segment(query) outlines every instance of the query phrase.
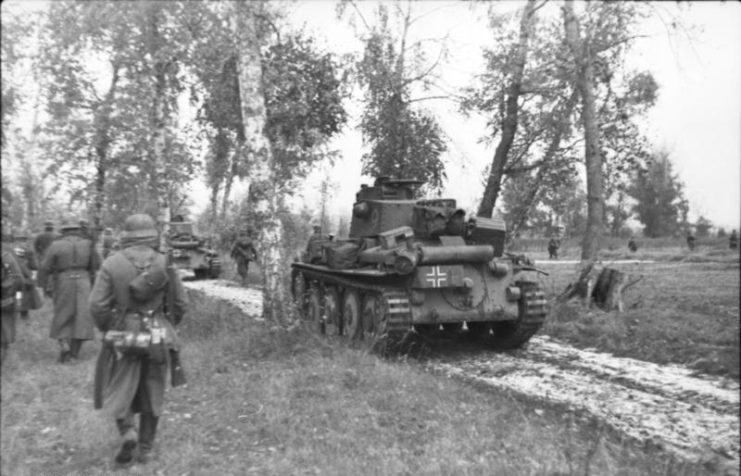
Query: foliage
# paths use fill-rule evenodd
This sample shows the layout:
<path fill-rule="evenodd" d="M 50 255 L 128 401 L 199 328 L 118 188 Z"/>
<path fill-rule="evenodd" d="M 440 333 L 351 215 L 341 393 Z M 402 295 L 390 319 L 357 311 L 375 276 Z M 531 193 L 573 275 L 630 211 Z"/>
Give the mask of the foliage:
<path fill-rule="evenodd" d="M 287 31 L 276 26 L 281 16 L 276 12 L 266 11 L 259 18 L 260 32 L 264 92 L 267 111 L 266 134 L 272 146 L 281 193 L 291 193 L 297 180 L 302 179 L 315 163 L 333 155 L 326 147 L 329 140 L 340 131 L 347 118 L 342 102 L 347 93 L 340 61 L 333 54 L 322 51 L 312 38 L 299 31 Z M 196 68 L 192 71 L 199 81 L 192 86 L 191 96 L 194 103 L 199 104 L 199 121 L 208 141 L 208 153 L 206 157 L 207 182 L 216 192 L 234 176 L 244 179 L 250 171 L 250 162 L 241 159 L 238 151 L 245 140 L 240 107 L 240 94 L 237 77 L 236 45 L 233 38 L 213 31 L 227 20 L 219 10 L 207 10 L 203 13 L 194 50 Z"/>
<path fill-rule="evenodd" d="M 364 106 L 360 126 L 364 139 L 370 150 L 362 156 L 363 167 L 362 172 L 373 176 L 385 176 L 411 178 L 426 181 L 431 189 L 439 189 L 446 176 L 441 156 L 447 149 L 442 130 L 433 115 L 413 106 L 412 88 L 418 83 L 427 84 L 436 65 L 425 66 L 426 58 L 420 47 L 405 49 L 408 30 L 412 21 L 410 3 L 406 13 L 401 13 L 399 6 L 396 11 L 402 22 L 402 32 L 399 39 L 392 31 L 389 24 L 390 16 L 386 5 L 380 4 L 376 13 L 377 24 L 372 27 L 364 39 L 364 51 L 356 69 L 357 79 L 364 91 Z"/>
<path fill-rule="evenodd" d="M 654 155 L 646 170 L 641 170 L 633 174 L 633 180 L 627 190 L 628 194 L 635 199 L 636 203 L 633 207 L 638 219 L 644 226 L 643 235 L 652 238 L 676 234 L 686 220 L 687 202 L 683 194 L 683 185 L 673 170 L 672 164 L 667 151 L 658 151 Z"/>
<path fill-rule="evenodd" d="M 50 173 L 64 178 L 72 198 L 87 203 L 101 191 L 109 196 L 127 195 L 132 201 L 108 201 L 103 222 L 107 224 L 134 211 L 146 211 L 156 216 L 156 191 L 152 189 L 153 182 L 141 177 L 155 178 L 154 143 L 158 128 L 165 127 L 165 172 L 169 188 L 166 193 L 173 199 L 178 195 L 178 189 L 193 177 L 195 164 L 171 120 L 177 109 L 177 98 L 182 89 L 183 73 L 181 64 L 187 60 L 188 30 L 178 22 L 188 19 L 183 6 L 175 2 L 152 4 L 143 9 L 132 3 L 56 2 L 50 5 L 48 26 L 45 32 L 41 65 L 49 80 L 45 93 L 50 120 L 45 127 L 48 138 L 44 147 L 51 162 Z M 155 106 L 164 100 L 164 124 L 155 124 Z M 100 191 L 93 186 L 96 181 Z"/>

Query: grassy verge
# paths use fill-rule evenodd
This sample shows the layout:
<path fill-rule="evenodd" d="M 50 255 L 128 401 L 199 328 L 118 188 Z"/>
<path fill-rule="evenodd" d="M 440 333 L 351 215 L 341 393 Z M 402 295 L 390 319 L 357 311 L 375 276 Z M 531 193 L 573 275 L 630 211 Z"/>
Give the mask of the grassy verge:
<path fill-rule="evenodd" d="M 720 262 L 662 262 L 642 264 L 609 265 L 636 276 L 644 276 L 643 280 L 624 292 L 625 313 L 603 312 L 598 309 L 587 310 L 577 303 L 556 304 L 542 332 L 582 347 L 593 347 L 620 355 L 661 363 L 680 363 L 705 372 L 739 378 L 739 263 L 728 260 Z M 545 266 L 551 274 L 542 281 L 551 298 L 561 293 L 569 282 L 576 278 L 576 265 Z"/>
<path fill-rule="evenodd" d="M 183 356 L 190 384 L 170 391 L 158 438 L 158 460 L 145 467 L 136 466 L 122 473 L 151 475 L 275 474 L 384 475 L 388 474 L 473 475 L 643 474 L 686 475 L 712 472 L 713 468 L 681 464 L 655 448 L 641 448 L 578 416 L 559 410 L 522 402 L 505 394 L 495 394 L 424 372 L 413 360 L 383 359 L 363 351 L 353 350 L 338 342 L 321 340 L 304 330 L 274 333 L 226 305 L 192 294 L 192 313 L 180 330 L 186 345 Z M 110 418 L 92 409 L 92 373 L 97 344 L 86 344 L 81 361 L 68 366 L 55 363 L 56 347 L 47 337 L 49 308 L 35 314 L 33 324 L 19 329 L 21 340 L 12 347 L 12 354 L 2 373 L 2 474 L 22 475 L 110 474 L 118 440 Z"/>

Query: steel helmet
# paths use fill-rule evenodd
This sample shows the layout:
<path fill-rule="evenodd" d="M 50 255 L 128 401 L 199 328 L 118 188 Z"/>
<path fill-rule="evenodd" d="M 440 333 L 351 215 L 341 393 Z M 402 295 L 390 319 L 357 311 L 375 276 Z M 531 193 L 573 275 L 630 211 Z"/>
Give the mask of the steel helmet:
<path fill-rule="evenodd" d="M 155 238 L 159 235 L 156 229 L 154 220 L 148 214 L 134 214 L 127 217 L 124 223 L 123 230 L 120 237 L 124 239 L 141 238 Z"/>

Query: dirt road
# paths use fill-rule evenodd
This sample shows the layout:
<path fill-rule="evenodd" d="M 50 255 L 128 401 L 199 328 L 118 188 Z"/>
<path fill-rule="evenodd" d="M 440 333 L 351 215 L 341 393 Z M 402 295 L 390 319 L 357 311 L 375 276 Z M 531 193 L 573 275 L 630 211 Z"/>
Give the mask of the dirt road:
<path fill-rule="evenodd" d="M 660 365 L 588 350 L 580 350 L 544 337 L 535 337 L 526 349 L 508 353 L 485 351 L 440 357 L 429 361 L 430 370 L 457 378 L 512 392 L 525 398 L 563 406 L 578 412 L 587 412 L 614 429 L 638 440 L 656 444 L 683 458 L 704 461 L 712 460 L 733 472 L 738 472 L 740 444 L 739 439 L 739 384 L 731 380 L 696 374 L 683 366 Z M 258 316 L 261 309 L 261 291 L 237 287 L 233 282 L 221 281 L 193 281 L 185 283 L 187 287 L 230 302 L 252 316 Z"/>

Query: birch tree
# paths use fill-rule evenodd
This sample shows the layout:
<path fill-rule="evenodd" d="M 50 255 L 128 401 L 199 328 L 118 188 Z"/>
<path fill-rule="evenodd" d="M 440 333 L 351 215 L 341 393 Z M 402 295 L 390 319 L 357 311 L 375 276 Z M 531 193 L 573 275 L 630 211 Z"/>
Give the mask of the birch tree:
<path fill-rule="evenodd" d="M 265 132 L 267 118 L 263 82 L 263 68 L 260 52 L 256 21 L 256 10 L 260 4 L 252 3 L 232 2 L 231 7 L 231 27 L 234 34 L 238 39 L 238 59 L 237 64 L 240 98 L 240 105 L 245 141 L 240 153 L 245 154 L 252 165 L 252 188 L 256 188 L 261 192 L 255 206 L 262 223 L 259 240 L 261 251 L 259 255 L 263 282 L 263 312 L 266 320 L 285 327 L 290 324 L 285 290 L 282 284 L 282 269 L 285 262 L 282 247 L 282 226 L 278 216 L 279 205 L 275 172 L 275 165 L 271 147 Z"/>

